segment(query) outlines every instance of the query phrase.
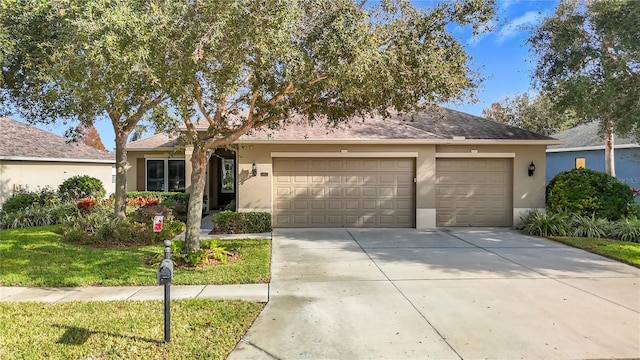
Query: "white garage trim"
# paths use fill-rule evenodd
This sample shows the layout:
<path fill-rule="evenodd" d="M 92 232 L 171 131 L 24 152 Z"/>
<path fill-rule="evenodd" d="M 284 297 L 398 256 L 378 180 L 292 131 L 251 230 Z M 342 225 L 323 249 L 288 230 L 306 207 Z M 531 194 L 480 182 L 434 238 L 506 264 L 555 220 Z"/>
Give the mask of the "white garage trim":
<path fill-rule="evenodd" d="M 274 158 L 418 158 L 418 152 L 354 152 L 342 151 L 340 152 L 271 152 L 271 157 Z"/>
<path fill-rule="evenodd" d="M 437 158 L 515 158 L 515 153 L 485 153 L 471 152 L 469 153 L 436 153 L 435 156 Z"/>

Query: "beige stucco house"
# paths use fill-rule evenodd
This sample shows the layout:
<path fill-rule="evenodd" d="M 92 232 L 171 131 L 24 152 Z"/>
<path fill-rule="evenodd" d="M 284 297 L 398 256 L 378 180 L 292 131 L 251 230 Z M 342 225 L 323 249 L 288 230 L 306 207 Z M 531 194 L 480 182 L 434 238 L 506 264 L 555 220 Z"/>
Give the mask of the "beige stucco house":
<path fill-rule="evenodd" d="M 55 189 L 66 179 L 78 175 L 88 175 L 101 180 L 108 195 L 115 191 L 115 185 L 113 179 L 115 164 L 115 156 L 110 153 L 96 149 L 81 143 L 67 143 L 65 138 L 9 118 L 0 117 L 0 204 L 19 190 L 35 191 L 47 187 Z"/>
<path fill-rule="evenodd" d="M 518 222 L 520 215 L 528 209 L 544 209 L 545 165 L 545 152 L 547 145 L 558 144 L 558 140 L 453 110 L 444 109 L 440 112 L 427 112 L 360 119 L 340 127 L 333 127 L 318 123 L 312 126 L 302 119 L 293 119 L 280 129 L 260 129 L 240 138 L 235 151 L 217 149 L 208 163 L 206 191 L 209 209 L 220 208 L 235 199 L 238 211 L 266 211 L 271 213 L 274 227 L 403 227 L 432 228 L 440 226 L 511 226 Z M 131 167 L 128 172 L 128 190 L 184 190 L 190 186 L 190 150 L 177 147 L 177 141 L 162 133 L 128 144 L 127 151 Z"/>

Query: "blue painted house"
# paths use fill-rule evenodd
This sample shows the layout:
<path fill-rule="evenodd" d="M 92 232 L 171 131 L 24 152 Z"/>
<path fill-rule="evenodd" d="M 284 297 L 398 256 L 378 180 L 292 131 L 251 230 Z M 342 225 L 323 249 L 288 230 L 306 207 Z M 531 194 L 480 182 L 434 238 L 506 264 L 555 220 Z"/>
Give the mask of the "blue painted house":
<path fill-rule="evenodd" d="M 553 135 L 554 138 L 566 141 L 561 145 L 550 145 L 546 151 L 546 184 L 560 172 L 583 166 L 587 168 L 605 172 L 605 159 L 604 140 L 598 133 L 598 122 L 592 122 Z M 632 187 L 640 190 L 640 146 L 636 140 L 631 137 L 624 138 L 615 136 L 614 141 L 615 170 L 617 178 Z M 636 196 L 636 201 L 640 203 L 640 196 Z"/>

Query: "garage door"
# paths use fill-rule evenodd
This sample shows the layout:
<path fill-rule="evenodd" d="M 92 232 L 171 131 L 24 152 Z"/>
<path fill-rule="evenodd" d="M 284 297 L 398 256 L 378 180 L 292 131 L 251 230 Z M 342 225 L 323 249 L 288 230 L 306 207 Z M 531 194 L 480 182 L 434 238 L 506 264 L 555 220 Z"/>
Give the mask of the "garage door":
<path fill-rule="evenodd" d="M 439 158 L 436 163 L 436 225 L 441 226 L 512 226 L 512 159 L 459 159 Z"/>
<path fill-rule="evenodd" d="M 415 214 L 414 193 L 415 159 L 321 159 L 276 158 L 274 162 L 274 205 L 274 226 L 279 227 L 413 227 Z"/>

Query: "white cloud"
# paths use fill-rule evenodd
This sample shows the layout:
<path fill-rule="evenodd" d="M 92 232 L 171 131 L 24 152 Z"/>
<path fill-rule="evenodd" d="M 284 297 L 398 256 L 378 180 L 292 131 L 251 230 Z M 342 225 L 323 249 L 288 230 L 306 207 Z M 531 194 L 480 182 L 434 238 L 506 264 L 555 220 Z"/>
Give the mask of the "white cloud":
<path fill-rule="evenodd" d="M 500 0 L 502 1 L 497 1 L 498 6 L 503 9 L 506 9 L 515 4 L 519 2 L 519 0 Z"/>
<path fill-rule="evenodd" d="M 525 31 L 526 31 L 525 27 L 531 25 L 539 23 L 541 16 L 538 12 L 534 11 L 528 11 L 523 15 L 510 21 L 499 30 L 497 34 L 497 40 L 499 44 L 514 37 Z"/>
<path fill-rule="evenodd" d="M 470 37 L 467 42 L 468 45 L 472 45 L 472 46 L 476 45 L 483 39 L 492 33 L 485 30 L 495 28 L 499 25 L 498 24 L 497 22 L 492 20 L 488 22 L 486 27 L 481 32 L 479 35 Z"/>

